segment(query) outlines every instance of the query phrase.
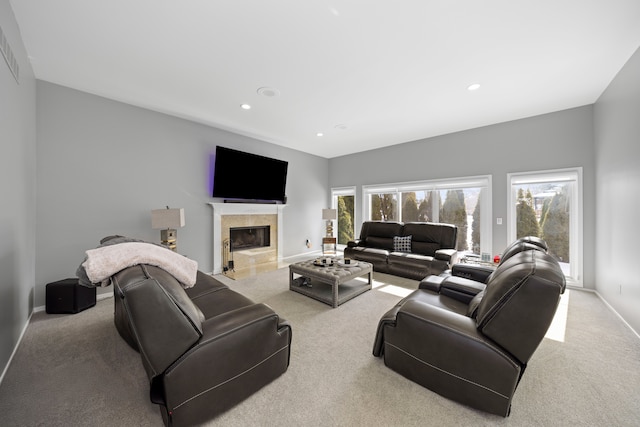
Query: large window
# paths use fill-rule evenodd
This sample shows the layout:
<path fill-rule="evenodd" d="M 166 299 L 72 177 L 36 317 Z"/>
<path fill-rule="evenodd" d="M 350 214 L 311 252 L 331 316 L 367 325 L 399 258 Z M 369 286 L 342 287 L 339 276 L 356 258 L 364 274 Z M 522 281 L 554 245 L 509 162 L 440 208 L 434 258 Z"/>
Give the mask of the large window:
<path fill-rule="evenodd" d="M 510 189 L 509 202 L 509 242 L 524 236 L 534 235 L 545 240 L 549 248 L 549 253 L 558 260 L 568 281 L 572 284 L 582 286 L 582 201 L 581 168 L 548 171 L 509 174 Z"/>
<path fill-rule="evenodd" d="M 491 255 L 491 176 L 486 176 L 455 179 L 394 184 L 381 186 L 363 186 L 364 218 L 371 220 L 412 222 L 420 221 L 455 224 L 458 228 L 458 236 L 457 249 L 462 252 Z"/>
<path fill-rule="evenodd" d="M 332 207 L 337 210 L 337 221 L 338 225 L 337 230 L 337 245 L 346 245 L 349 240 L 354 240 L 355 234 L 355 187 L 332 189 Z"/>

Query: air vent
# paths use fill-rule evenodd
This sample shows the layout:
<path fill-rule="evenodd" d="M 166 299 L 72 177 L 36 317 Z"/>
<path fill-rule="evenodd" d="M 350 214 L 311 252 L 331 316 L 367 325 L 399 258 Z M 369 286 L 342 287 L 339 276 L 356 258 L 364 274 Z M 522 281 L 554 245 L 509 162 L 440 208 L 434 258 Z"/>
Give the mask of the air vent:
<path fill-rule="evenodd" d="M 8 66 L 17 82 L 19 83 L 19 66 L 10 46 L 7 40 L 1 27 L 0 28 L 0 50 Z"/>

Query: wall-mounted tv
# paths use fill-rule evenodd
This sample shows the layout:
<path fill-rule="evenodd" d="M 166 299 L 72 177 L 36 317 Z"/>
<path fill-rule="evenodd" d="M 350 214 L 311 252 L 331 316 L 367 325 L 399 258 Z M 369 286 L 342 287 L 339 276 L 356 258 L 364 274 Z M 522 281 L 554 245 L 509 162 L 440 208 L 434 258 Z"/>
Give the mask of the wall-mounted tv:
<path fill-rule="evenodd" d="M 288 162 L 224 147 L 217 146 L 215 155 L 212 196 L 225 199 L 229 201 L 253 201 L 257 203 L 272 202 L 285 202 L 286 198 L 285 192 L 288 166 Z"/>

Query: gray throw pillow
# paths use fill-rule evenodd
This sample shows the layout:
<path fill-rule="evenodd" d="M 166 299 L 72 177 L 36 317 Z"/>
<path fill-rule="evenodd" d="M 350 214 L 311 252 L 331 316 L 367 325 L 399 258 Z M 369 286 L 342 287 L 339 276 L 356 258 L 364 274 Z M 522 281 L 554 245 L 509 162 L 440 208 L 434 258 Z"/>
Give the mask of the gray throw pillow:
<path fill-rule="evenodd" d="M 410 235 L 408 236 L 394 236 L 393 241 L 394 247 L 394 251 L 399 252 L 405 252 L 410 253 L 411 251 L 411 242 L 412 236 Z"/>

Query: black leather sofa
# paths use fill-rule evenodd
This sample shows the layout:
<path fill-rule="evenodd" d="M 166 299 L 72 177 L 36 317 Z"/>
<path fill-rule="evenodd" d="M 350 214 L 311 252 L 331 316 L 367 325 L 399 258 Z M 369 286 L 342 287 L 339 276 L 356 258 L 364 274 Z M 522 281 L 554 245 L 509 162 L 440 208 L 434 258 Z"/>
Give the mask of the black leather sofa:
<path fill-rule="evenodd" d="M 458 261 L 456 246 L 457 230 L 456 225 L 424 222 L 365 221 L 362 225 L 359 239 L 348 242 L 344 252 L 345 257 L 372 263 L 374 270 L 416 280 L 421 280 L 431 274 L 437 275 L 448 269 Z"/>
<path fill-rule="evenodd" d="M 184 426 L 199 425 L 234 406 L 284 373 L 289 367 L 292 332 L 290 325 L 267 305 L 254 302 L 207 274 L 197 270 L 194 286 L 187 287 L 161 267 L 145 264 L 136 264 L 123 269 L 110 277 L 109 281 L 114 286 L 115 325 L 122 338 L 139 353 L 150 382 L 150 399 L 160 407 L 163 420 L 167 426 Z"/>
<path fill-rule="evenodd" d="M 444 274 L 436 281 L 425 280 L 418 289 L 403 299 L 380 319 L 373 347 L 373 356 L 384 358 L 385 365 L 411 380 L 443 396 L 478 409 L 506 417 L 510 414 L 512 398 L 529 361 L 545 335 L 552 321 L 565 286 L 565 278 L 557 261 L 542 248 L 525 243 L 513 249 L 512 253 L 482 282 Z"/>

